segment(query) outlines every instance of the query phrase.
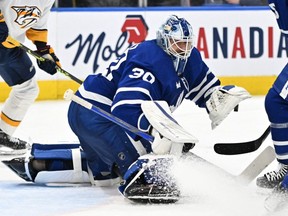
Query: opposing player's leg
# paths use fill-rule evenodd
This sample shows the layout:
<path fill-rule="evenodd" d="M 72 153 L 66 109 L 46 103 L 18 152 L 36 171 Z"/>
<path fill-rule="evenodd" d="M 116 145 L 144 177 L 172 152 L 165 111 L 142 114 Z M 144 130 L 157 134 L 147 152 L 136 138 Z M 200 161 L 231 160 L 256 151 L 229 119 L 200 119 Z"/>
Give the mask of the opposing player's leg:
<path fill-rule="evenodd" d="M 35 76 L 35 69 L 30 59 L 24 51 L 17 48 L 13 49 L 0 49 L 1 58 L 0 63 L 0 74 L 7 84 L 12 87 L 12 89 L 8 98 L 5 102 L 2 109 L 0 123 L 0 154 L 21 154 L 25 153 L 27 148 L 29 148 L 29 144 L 22 140 L 12 137 L 15 131 L 23 119 L 27 111 L 30 106 L 35 100 L 38 95 L 39 91 Z"/>
<path fill-rule="evenodd" d="M 285 99 L 281 97 L 274 87 L 269 90 L 269 91 L 265 99 L 265 106 L 268 117 L 270 122 L 271 134 L 276 154 L 276 158 L 279 163 L 278 169 L 267 173 L 263 176 L 258 178 L 256 182 L 259 187 L 272 188 L 277 186 L 281 183 L 285 176 L 288 172 L 288 115 L 288 102 L 286 98 Z"/>

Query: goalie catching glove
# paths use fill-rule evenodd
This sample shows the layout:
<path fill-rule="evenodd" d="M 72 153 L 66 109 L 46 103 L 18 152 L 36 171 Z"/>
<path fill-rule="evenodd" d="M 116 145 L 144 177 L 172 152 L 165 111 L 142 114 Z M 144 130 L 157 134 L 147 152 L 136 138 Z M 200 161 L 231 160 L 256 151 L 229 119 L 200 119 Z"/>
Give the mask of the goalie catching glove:
<path fill-rule="evenodd" d="M 206 106 L 211 122 L 212 129 L 215 129 L 228 115 L 241 101 L 250 98 L 251 96 L 248 91 L 241 87 L 239 87 L 232 85 L 228 85 L 226 86 L 218 86 L 211 89 L 206 92 L 205 96 L 208 100 L 206 102 Z"/>
<path fill-rule="evenodd" d="M 44 58 L 48 60 L 43 61 L 37 60 L 37 65 L 38 63 L 39 68 L 52 75 L 53 75 L 57 72 L 56 65 L 59 67 L 61 67 L 61 65 L 58 58 L 55 54 L 53 48 L 48 45 L 45 46 L 40 48 L 36 47 L 38 48 L 36 52 Z"/>

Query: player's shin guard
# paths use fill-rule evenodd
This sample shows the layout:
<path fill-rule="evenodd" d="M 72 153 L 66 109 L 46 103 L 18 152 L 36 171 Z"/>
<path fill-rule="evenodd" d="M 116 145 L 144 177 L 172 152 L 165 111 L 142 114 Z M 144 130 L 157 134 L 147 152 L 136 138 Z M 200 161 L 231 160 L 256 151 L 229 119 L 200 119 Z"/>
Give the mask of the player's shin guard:
<path fill-rule="evenodd" d="M 10 136 L 14 136 L 13 135 L 18 126 L 21 122 L 26 114 L 29 108 L 38 96 L 39 90 L 36 77 L 34 75 L 34 77 L 27 81 L 21 84 L 13 86 L 9 96 L 5 102 L 3 106 L 2 111 L 0 123 L 0 127 L 4 132 Z"/>

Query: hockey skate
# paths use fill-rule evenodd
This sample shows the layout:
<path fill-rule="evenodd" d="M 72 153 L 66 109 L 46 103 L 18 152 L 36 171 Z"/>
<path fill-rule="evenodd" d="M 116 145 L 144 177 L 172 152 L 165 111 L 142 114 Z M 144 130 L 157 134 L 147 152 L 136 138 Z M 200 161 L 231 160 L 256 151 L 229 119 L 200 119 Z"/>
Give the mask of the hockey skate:
<path fill-rule="evenodd" d="M 256 183 L 256 184 L 258 187 L 267 188 L 274 188 L 278 186 L 283 180 L 288 171 L 288 165 L 283 164 L 279 163 L 279 166 L 277 171 L 272 171 L 265 174 L 264 175 L 264 176 L 257 178 Z"/>
<path fill-rule="evenodd" d="M 171 165 L 173 164 L 173 160 L 172 156 L 160 156 L 146 155 L 141 157 L 133 164 L 132 164 L 124 176 L 122 185 L 119 188 L 120 192 L 129 200 L 137 203 L 157 203 L 162 204 L 169 203 L 173 203 L 177 202 L 180 198 L 180 191 L 177 185 L 177 183 L 174 177 L 170 171 Z"/>
<path fill-rule="evenodd" d="M 271 212 L 274 212 L 282 210 L 288 207 L 288 175 L 286 175 L 281 183 L 273 189 L 272 193 L 265 199 L 265 205 L 264 205 L 267 210 Z"/>
<path fill-rule="evenodd" d="M 159 204 L 164 203 L 162 204 L 169 203 L 173 203 L 177 202 L 180 198 L 180 192 L 175 184 L 166 184 L 161 185 L 157 184 L 149 184 L 145 183 L 141 177 L 132 184 L 126 188 L 125 192 L 125 196 L 130 200 L 134 202 L 141 203 L 155 203 Z"/>
<path fill-rule="evenodd" d="M 29 143 L 26 142 L 18 138 L 12 137 L 7 134 L 1 130 L 0 131 L 0 155 L 18 155 L 25 154 L 26 152 L 30 147 Z"/>

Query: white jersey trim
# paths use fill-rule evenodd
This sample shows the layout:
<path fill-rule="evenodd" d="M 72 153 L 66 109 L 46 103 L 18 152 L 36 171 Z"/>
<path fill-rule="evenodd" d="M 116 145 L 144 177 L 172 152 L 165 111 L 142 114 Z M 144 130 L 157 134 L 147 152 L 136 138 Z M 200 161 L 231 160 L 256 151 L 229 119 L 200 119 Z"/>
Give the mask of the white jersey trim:
<path fill-rule="evenodd" d="M 127 136 L 134 147 L 140 156 L 147 154 L 147 152 L 143 145 L 142 145 L 141 141 L 136 141 L 134 140 L 126 133 Z"/>
<path fill-rule="evenodd" d="M 136 99 L 138 100 L 123 100 L 118 102 L 111 107 L 111 112 L 116 108 L 119 106 L 123 105 L 124 104 L 143 104 L 141 103 L 145 100 L 140 100 Z"/>
<path fill-rule="evenodd" d="M 150 96 L 148 97 L 152 100 L 150 93 L 147 89 L 139 87 L 122 87 L 117 90 L 115 95 L 116 95 L 120 92 L 128 92 L 126 91 L 130 92 L 134 91 L 139 92 L 141 92 L 148 96 Z"/>
<path fill-rule="evenodd" d="M 194 88 L 189 92 L 186 94 L 185 98 L 187 98 L 193 93 L 200 90 L 198 89 L 202 89 L 201 90 L 192 100 L 194 102 L 196 102 L 202 95 L 203 97 L 203 95 L 214 83 L 218 81 L 218 79 L 219 78 L 215 77 L 207 84 L 205 85 L 207 86 L 202 87 L 207 80 L 207 76 L 211 73 L 213 73 L 209 70 L 208 70 L 206 75 L 205 77 L 199 85 Z"/>
<path fill-rule="evenodd" d="M 141 92 L 148 96 L 152 101 L 152 98 L 149 91 L 147 89 L 138 87 L 122 87 L 117 90 L 115 95 L 116 95 L 121 92 L 131 92 L 135 91 L 137 92 Z M 135 99 L 131 99 L 129 100 L 125 100 L 119 101 L 116 103 L 111 107 L 111 111 L 112 111 L 118 106 L 120 106 L 124 104 L 140 104 L 144 101 L 143 100 Z"/>
<path fill-rule="evenodd" d="M 84 88 L 84 85 L 81 85 L 78 90 L 79 92 L 82 96 L 83 97 L 87 99 L 95 101 L 106 105 L 110 106 L 112 105 L 112 101 L 110 99 L 99 94 L 88 91 Z"/>
<path fill-rule="evenodd" d="M 192 101 L 195 102 L 198 100 L 199 100 L 200 97 L 203 96 L 203 95 L 212 85 L 218 81 L 218 78 L 214 77 L 207 85 L 203 87 L 199 93 L 194 97 Z"/>
<path fill-rule="evenodd" d="M 288 146 L 288 141 L 273 141 L 273 144 L 276 146 Z"/>
<path fill-rule="evenodd" d="M 185 97 L 187 98 L 188 97 L 194 92 L 198 91 L 207 80 L 207 77 L 209 73 L 211 73 L 210 69 L 208 72 L 207 70 L 207 73 L 205 77 L 200 84 L 187 93 Z"/>
<path fill-rule="evenodd" d="M 281 155 L 277 154 L 276 153 L 276 158 L 280 160 L 287 160 L 288 158 L 288 154 Z"/>
<path fill-rule="evenodd" d="M 286 30 L 280 29 L 282 33 L 286 34 L 287 36 L 288 34 L 288 30 Z"/>

